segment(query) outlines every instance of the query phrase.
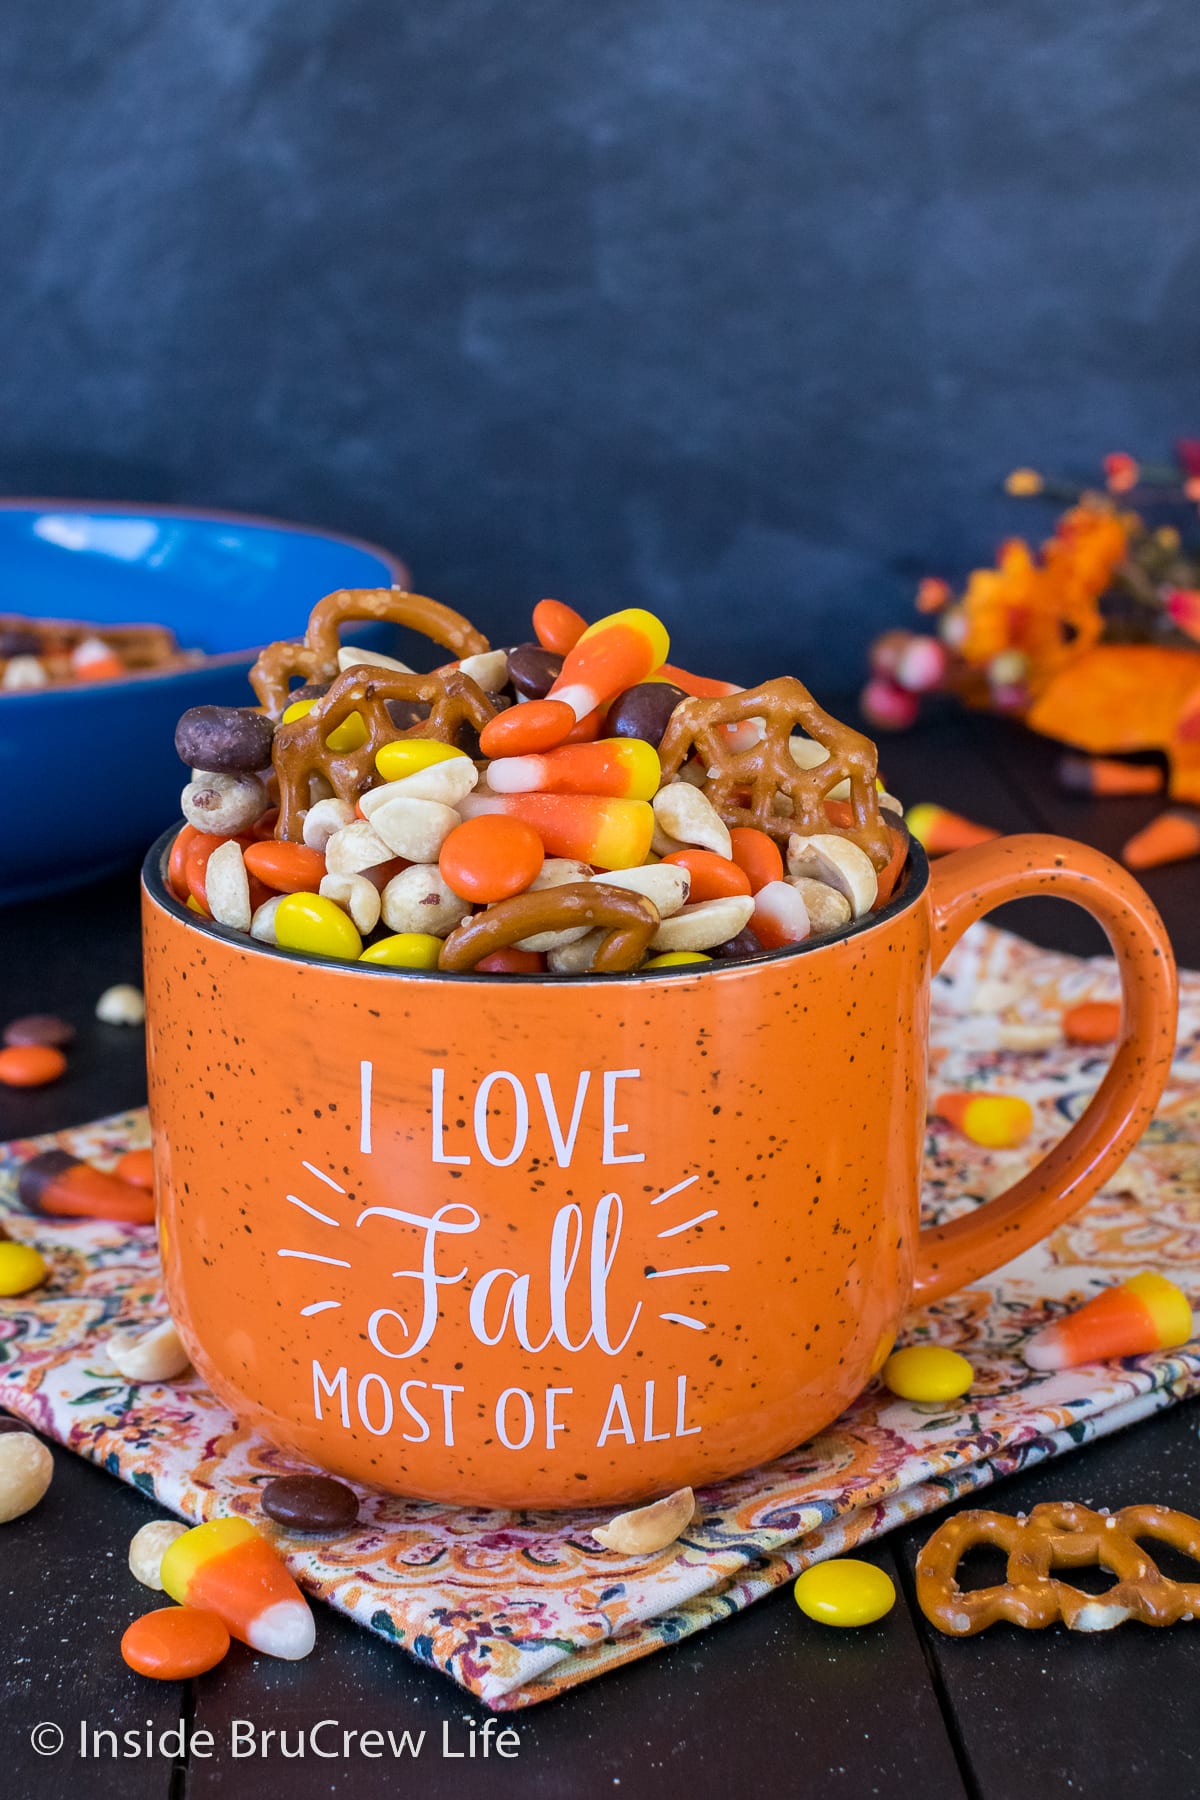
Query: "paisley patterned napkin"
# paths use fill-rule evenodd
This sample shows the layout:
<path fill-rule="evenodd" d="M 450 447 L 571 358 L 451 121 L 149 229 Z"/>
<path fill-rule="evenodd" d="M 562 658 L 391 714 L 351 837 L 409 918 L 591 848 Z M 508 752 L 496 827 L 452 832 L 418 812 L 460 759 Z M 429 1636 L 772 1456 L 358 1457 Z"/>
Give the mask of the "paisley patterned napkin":
<path fill-rule="evenodd" d="M 1200 974 L 1184 975 L 1180 1041 L 1170 1084 L 1155 1122 L 1117 1177 L 1078 1217 L 1004 1270 L 910 1320 L 905 1339 L 953 1345 L 971 1356 L 977 1379 L 968 1397 L 942 1406 L 911 1405 L 873 1385 L 827 1432 L 773 1464 L 700 1493 L 698 1520 L 672 1549 L 639 1563 L 602 1551 L 588 1533 L 606 1515 L 521 1513 L 408 1502 L 364 1491 L 360 1527 L 317 1548 L 268 1526 L 301 1585 L 502 1710 L 531 1704 L 701 1629 L 744 1607 L 815 1560 L 841 1552 L 1003 1476 L 1129 1424 L 1200 1389 L 1200 1345 L 1055 1375 L 1034 1375 L 1018 1357 L 1023 1335 L 1051 1314 L 1129 1272 L 1161 1267 L 1200 1301 Z M 0 1404 L 189 1520 L 240 1511 L 261 1522 L 255 1493 L 269 1477 L 301 1466 L 244 1429 L 196 1378 L 157 1387 L 125 1385 L 105 1359 L 101 1344 L 114 1327 L 162 1315 L 158 1262 L 151 1230 L 104 1225 L 53 1225 L 16 1207 L 14 1171 L 25 1157 L 56 1143 L 100 1163 L 148 1140 L 143 1111 L 0 1148 L 0 1217 L 14 1238 L 36 1242 L 53 1266 L 48 1287 L 0 1305 Z M 1032 1053 L 997 1049 L 997 1013 L 1014 1023 L 1054 1016 L 1078 999 L 1116 996 L 1113 967 L 1042 951 L 985 925 L 969 932 L 934 986 L 932 1054 L 937 1088 L 1000 1085 L 1026 1093 L 1036 1110 L 1034 1142 L 1018 1151 L 983 1151 L 936 1121 L 929 1128 L 923 1206 L 929 1221 L 950 1218 L 999 1191 L 1078 1114 L 1104 1072 L 1105 1056 L 1064 1045 Z"/>

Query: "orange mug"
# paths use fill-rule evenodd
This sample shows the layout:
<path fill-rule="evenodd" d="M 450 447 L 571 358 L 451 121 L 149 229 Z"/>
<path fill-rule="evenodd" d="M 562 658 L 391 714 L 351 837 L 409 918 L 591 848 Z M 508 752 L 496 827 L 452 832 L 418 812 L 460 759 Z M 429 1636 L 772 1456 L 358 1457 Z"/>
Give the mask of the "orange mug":
<path fill-rule="evenodd" d="M 165 838 L 147 858 L 143 897 L 150 1099 L 169 1305 L 197 1369 L 243 1421 L 308 1461 L 399 1494 L 472 1505 L 551 1507 L 638 1501 L 685 1484 L 706 1485 L 784 1453 L 832 1422 L 882 1365 L 905 1312 L 987 1274 L 1062 1223 L 1112 1174 L 1149 1119 L 1166 1079 L 1175 1033 L 1175 978 L 1169 942 L 1150 900 L 1122 869 L 1093 850 L 1049 836 L 1002 838 L 928 866 L 915 845 L 902 894 L 840 937 L 730 965 L 567 979 L 438 974 L 330 962 L 269 948 L 195 917 L 164 886 Z M 1095 1098 L 1060 1143 L 1007 1193 L 948 1225 L 919 1230 L 930 977 L 967 926 L 997 904 L 1035 892 L 1077 901 L 1102 923 L 1118 959 L 1124 996 L 1124 1035 Z"/>

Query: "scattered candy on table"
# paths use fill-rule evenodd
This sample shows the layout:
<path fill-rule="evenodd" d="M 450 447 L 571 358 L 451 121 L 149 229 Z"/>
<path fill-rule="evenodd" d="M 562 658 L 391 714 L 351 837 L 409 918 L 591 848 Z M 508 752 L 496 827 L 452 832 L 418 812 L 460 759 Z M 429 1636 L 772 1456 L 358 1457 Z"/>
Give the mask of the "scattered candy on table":
<path fill-rule="evenodd" d="M 299 1660 L 309 1654 L 315 1642 L 315 1620 L 298 1587 L 265 1538 L 243 1518 L 229 1517 L 209 1521 L 186 1532 L 166 1549 L 160 1568 L 163 1589 L 179 1604 L 213 1611 L 233 1636 L 264 1653 L 287 1660 Z"/>
<path fill-rule="evenodd" d="M 26 1161 L 19 1171 L 17 1192 L 20 1203 L 30 1211 L 47 1217 L 104 1219 L 134 1224 L 152 1224 L 156 1213 L 153 1192 L 98 1169 L 63 1150 L 47 1150 Z"/>
<path fill-rule="evenodd" d="M 264 1485 L 260 1498 L 263 1513 L 277 1523 L 297 1532 L 334 1532 L 346 1530 L 358 1520 L 359 1505 L 357 1495 L 346 1484 L 321 1474 L 299 1474 L 274 1478 Z"/>
<path fill-rule="evenodd" d="M 96 1002 L 95 1015 L 98 1020 L 105 1024 L 135 1026 L 145 1022 L 145 1004 L 143 992 L 130 984 L 117 984 L 105 990 Z"/>
<path fill-rule="evenodd" d="M 944 1521 L 925 1544 L 916 1563 L 916 1590 L 922 1613 L 940 1632 L 960 1637 L 974 1635 L 1002 1619 L 1026 1630 L 1041 1630 L 1061 1620 L 1068 1630 L 1091 1633 L 1113 1629 L 1130 1619 L 1159 1628 L 1200 1615 L 1200 1582 L 1177 1582 L 1162 1575 L 1149 1550 L 1154 1541 L 1195 1560 L 1200 1552 L 1200 1521 L 1157 1504 L 1131 1506 L 1113 1514 L 1068 1501 L 1036 1505 L 1026 1518 L 981 1510 L 965 1510 Z M 991 1546 L 1008 1554 L 1005 1583 L 965 1589 L 957 1581 L 962 1557 L 979 1546 Z M 1109 1572 L 1114 1582 L 1098 1593 L 1073 1586 L 1063 1572 L 1090 1566 Z"/>
<path fill-rule="evenodd" d="M 153 1151 L 149 1148 L 127 1150 L 115 1163 L 111 1172 L 114 1178 L 152 1193 L 154 1189 Z"/>
<path fill-rule="evenodd" d="M 1127 841 L 1121 853 L 1122 859 L 1131 870 L 1146 870 L 1181 861 L 1189 860 L 1200 854 L 1200 814 L 1168 810 Z"/>
<path fill-rule="evenodd" d="M 45 1444 L 21 1421 L 5 1419 L 0 1436 L 0 1524 L 8 1523 L 26 1514 L 41 1500 L 50 1485 L 54 1470 L 52 1454 Z"/>
<path fill-rule="evenodd" d="M 7 1046 L 45 1045 L 60 1050 L 66 1049 L 75 1040 L 75 1027 L 57 1015 L 41 1014 L 32 1014 L 13 1020 L 3 1030 L 3 1043 Z"/>
<path fill-rule="evenodd" d="M 1158 1273 L 1144 1272 L 1102 1291 L 1077 1310 L 1057 1319 L 1030 1336 L 1021 1351 L 1028 1366 L 1038 1371 L 1052 1371 L 1120 1357 L 1142 1355 L 1188 1343 L 1194 1333 L 1191 1302 L 1177 1285 Z"/>
<path fill-rule="evenodd" d="M 31 1246 L 8 1240 L 0 1241 L 0 1298 L 15 1297 L 34 1290 L 45 1283 L 49 1275 L 48 1266 L 39 1251 Z"/>
<path fill-rule="evenodd" d="M 17 1088 L 30 1088 L 43 1086 L 58 1079 L 66 1071 L 67 1061 L 62 1051 L 43 1042 L 0 1047 L 0 1084 Z"/>
<path fill-rule="evenodd" d="M 131 1669 L 150 1678 L 169 1681 L 186 1680 L 209 1671 L 222 1661 L 230 1648 L 230 1634 L 222 1620 L 214 1613 L 183 1606 L 172 1606 L 153 1611 L 138 1618 L 125 1631 L 120 1645 L 122 1658 Z"/>
<path fill-rule="evenodd" d="M 1113 797 L 1156 794 L 1162 791 L 1164 784 L 1163 772 L 1158 765 L 1133 763 L 1110 758 L 1065 755 L 1059 762 L 1057 772 L 1060 786 L 1068 792 L 1085 794 L 1097 797 Z"/>
<path fill-rule="evenodd" d="M 1121 1028 L 1121 1005 L 1115 1001 L 1094 1001 L 1080 1003 L 1062 1013 L 1062 1031 L 1068 1042 L 1084 1046 L 1104 1046 L 1118 1041 Z"/>
<path fill-rule="evenodd" d="M 1007 1148 L 1019 1146 L 1027 1139 L 1033 1127 L 1033 1113 L 1028 1101 L 1019 1096 L 990 1094 L 974 1091 L 942 1093 L 935 1098 L 932 1109 L 935 1116 L 948 1122 L 973 1142 L 989 1148 Z"/>
<path fill-rule="evenodd" d="M 805 1615 L 817 1622 L 841 1628 L 857 1628 L 876 1622 L 892 1610 L 896 1599 L 895 1585 L 885 1571 L 868 1561 L 852 1558 L 833 1558 L 812 1565 L 801 1573 L 792 1588 L 796 1604 Z"/>
<path fill-rule="evenodd" d="M 558 600 L 535 608 L 536 640 L 494 652 L 466 620 L 430 599 L 395 589 L 337 592 L 315 606 L 303 641 L 268 646 L 250 673 L 261 708 L 198 707 L 179 720 L 175 746 L 192 773 L 181 800 L 186 821 L 168 853 L 167 886 L 193 913 L 280 950 L 397 969 L 561 976 L 708 967 L 828 938 L 887 903 L 904 879 L 909 839 L 877 777 L 874 745 L 824 713 L 799 682 L 784 676 L 750 690 L 667 663 L 668 634 L 651 613 L 629 608 L 588 625 Z M 426 675 L 338 640 L 340 626 L 357 617 L 394 620 L 422 632 L 459 658 Z"/>
<path fill-rule="evenodd" d="M 190 1359 L 172 1320 L 168 1319 L 151 1326 L 149 1330 L 137 1329 L 115 1333 L 106 1341 L 105 1350 L 110 1361 L 126 1381 L 135 1383 L 171 1381 L 182 1377 L 190 1369 Z"/>
<path fill-rule="evenodd" d="M 892 1353 L 882 1367 L 881 1378 L 885 1386 L 900 1398 L 918 1403 L 940 1403 L 958 1398 L 969 1390 L 974 1380 L 974 1371 L 969 1361 L 959 1353 L 941 1346 L 913 1345 Z"/>
<path fill-rule="evenodd" d="M 930 856 L 939 856 L 993 840 L 1000 835 L 995 829 L 978 824 L 941 806 L 930 803 L 918 803 L 909 808 L 905 815 L 905 823 L 910 833 L 922 846 Z"/>

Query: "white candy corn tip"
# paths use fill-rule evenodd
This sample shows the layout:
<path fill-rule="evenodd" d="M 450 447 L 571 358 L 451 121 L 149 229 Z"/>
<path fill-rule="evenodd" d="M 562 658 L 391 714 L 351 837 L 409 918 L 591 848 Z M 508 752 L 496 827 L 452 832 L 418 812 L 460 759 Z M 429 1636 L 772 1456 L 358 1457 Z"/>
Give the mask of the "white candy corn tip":
<path fill-rule="evenodd" d="M 550 699 L 568 705 L 575 714 L 577 721 L 582 719 L 597 707 L 597 697 L 588 689 L 580 684 L 572 684 L 546 695 Z"/>
<path fill-rule="evenodd" d="M 1027 1366 L 1038 1372 L 1056 1372 L 1069 1366 L 1069 1361 L 1057 1332 L 1052 1327 L 1034 1334 L 1024 1345 L 1022 1354 Z"/>
<path fill-rule="evenodd" d="M 247 1630 L 246 1640 L 252 1648 L 270 1656 L 285 1660 L 301 1660 L 311 1652 L 315 1643 L 315 1619 L 309 1607 L 301 1600 L 283 1600 L 270 1606 L 254 1620 Z"/>

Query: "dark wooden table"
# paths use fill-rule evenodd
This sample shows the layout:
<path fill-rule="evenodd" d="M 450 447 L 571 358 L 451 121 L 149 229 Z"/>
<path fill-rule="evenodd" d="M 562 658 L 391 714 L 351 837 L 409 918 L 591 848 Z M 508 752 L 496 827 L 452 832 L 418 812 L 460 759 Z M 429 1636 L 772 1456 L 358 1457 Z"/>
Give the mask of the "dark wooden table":
<path fill-rule="evenodd" d="M 207 1800 L 228 1796 L 394 1795 L 591 1800 L 595 1796 L 739 1800 L 747 1794 L 945 1800 L 952 1796 L 1178 1800 L 1200 1793 L 1200 1627 L 1157 1632 L 1134 1625 L 1096 1639 L 999 1627 L 974 1641 L 947 1641 L 928 1629 L 913 1604 L 912 1566 L 929 1525 L 894 1534 L 869 1553 L 898 1581 L 900 1603 L 877 1627 L 841 1634 L 805 1621 L 785 1589 L 711 1631 L 531 1711 L 504 1716 L 521 1740 L 514 1760 L 444 1757 L 443 1731 L 459 1753 L 487 1713 L 448 1682 L 324 1609 L 314 1655 L 301 1665 L 273 1664 L 240 1650 L 202 1681 L 175 1689 L 133 1677 L 116 1653 L 120 1632 L 147 1603 L 125 1570 L 128 1539 L 157 1509 L 84 1461 L 55 1448 L 56 1481 L 37 1511 L 0 1533 L 0 1794 Z M 141 1033 L 97 1025 L 94 998 L 111 981 L 139 979 L 137 905 L 134 875 L 0 916 L 0 1018 L 45 1009 L 71 1016 L 81 1031 L 66 1080 L 37 1094 L 0 1093 L 0 1139 L 60 1127 L 136 1104 L 144 1098 Z M 1114 850 L 1155 811 L 1155 802 L 1068 800 L 1053 786 L 1053 752 L 1017 729 L 947 711 L 883 749 L 886 776 L 906 802 L 931 797 L 1005 830 L 1050 829 Z M 1014 1513 L 1054 1497 L 1114 1507 L 1146 1499 L 1200 1511 L 1197 1408 L 1187 1406 L 1000 1486 L 994 1503 Z M 232 1730 L 286 1731 L 288 1748 L 323 1718 L 346 1730 L 426 1731 L 417 1765 L 349 1756 L 283 1760 L 277 1736 L 262 1755 L 232 1756 Z M 81 1761 L 80 1726 L 159 1732 L 180 1722 L 213 1733 L 213 1754 Z M 1181 962 L 1200 964 L 1200 864 L 1153 872 L 1146 883 L 1169 923 Z M 999 916 L 1039 942 L 1083 953 L 1103 949 L 1099 932 L 1068 906 L 1028 901 Z M 29 1734 L 41 1721 L 61 1725 L 67 1741 L 57 1756 L 35 1755 Z"/>

